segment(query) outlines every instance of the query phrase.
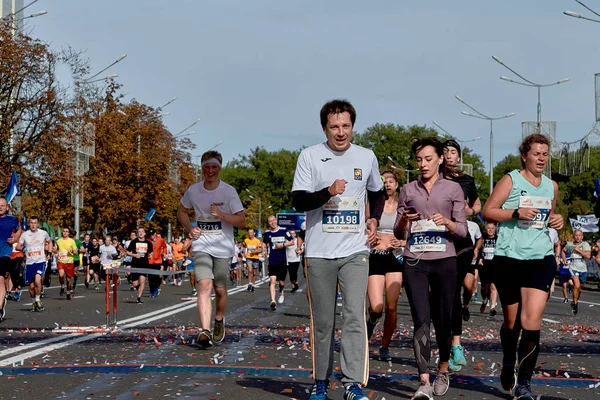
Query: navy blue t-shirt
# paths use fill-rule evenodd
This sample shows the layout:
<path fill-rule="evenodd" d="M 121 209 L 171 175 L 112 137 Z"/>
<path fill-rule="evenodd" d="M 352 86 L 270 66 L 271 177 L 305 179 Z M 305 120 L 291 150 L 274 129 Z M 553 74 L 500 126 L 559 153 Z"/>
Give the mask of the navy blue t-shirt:
<path fill-rule="evenodd" d="M 0 257 L 10 257 L 12 252 L 12 246 L 6 241 L 11 238 L 14 230 L 18 230 L 19 226 L 19 222 L 17 218 L 11 215 L 6 215 L 0 219 Z"/>
<path fill-rule="evenodd" d="M 292 239 L 291 233 L 287 232 L 285 228 L 279 227 L 280 228 L 276 231 L 267 230 L 264 234 L 264 238 L 263 241 L 268 245 L 269 257 L 269 264 L 276 265 L 286 264 L 286 251 L 285 247 L 279 248 L 275 248 L 278 243 L 284 244 Z"/>

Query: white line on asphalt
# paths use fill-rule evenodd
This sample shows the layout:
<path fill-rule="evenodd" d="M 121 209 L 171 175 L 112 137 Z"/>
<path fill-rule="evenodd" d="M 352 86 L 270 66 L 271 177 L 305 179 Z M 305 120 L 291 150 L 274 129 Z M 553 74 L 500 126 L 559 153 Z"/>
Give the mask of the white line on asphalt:
<path fill-rule="evenodd" d="M 0 351 L 0 358 L 14 353 L 21 352 L 28 349 L 33 348 L 60 341 L 68 339 L 74 337 L 70 335 L 64 336 L 58 336 L 30 343 L 22 346 L 18 346 Z"/>
<path fill-rule="evenodd" d="M 93 339 L 100 336 L 105 335 L 104 333 L 95 333 L 97 334 L 85 335 L 70 339 L 67 341 L 51 345 L 43 348 L 30 351 L 26 353 L 20 354 L 6 359 L 0 360 L 0 365 L 11 365 L 14 363 L 19 363 L 26 359 L 40 355 L 44 353 L 48 353 L 54 350 L 81 342 Z"/>
<path fill-rule="evenodd" d="M 578 303 L 587 304 L 598 306 L 600 306 L 600 303 L 589 302 L 587 301 L 579 300 Z M 561 303 L 564 299 L 561 297 L 552 296 L 553 299 L 556 299 L 561 301 Z"/>
<path fill-rule="evenodd" d="M 560 321 L 556 321 L 551 319 L 543 318 L 543 321 L 546 322 L 556 324 L 560 323 Z"/>
<path fill-rule="evenodd" d="M 71 339 L 45 347 L 14 356 L 6 359 L 0 360 L 0 365 L 9 365 L 55 350 L 75 344 L 97 338 L 106 334 L 95 333 L 86 335 L 80 334 L 74 334 L 67 336 Z M 145 323 L 191 309 L 196 306 L 196 301 L 191 301 L 194 302 L 183 306 L 181 303 L 156 311 L 132 318 L 120 322 L 126 322 L 121 328 L 130 328 L 141 325 Z M 246 290 L 246 287 L 236 287 L 228 291 L 228 294 L 235 294 Z M 50 340 L 58 341 L 53 339 L 47 339 L 45 343 L 39 342 L 30 344 L 34 347 L 45 344 L 50 343 Z M 258 281 L 256 287 L 267 281 L 265 279 Z M 25 346 L 21 346 L 15 351 L 22 351 Z M 12 349 L 11 350 L 8 354 L 16 352 Z M 133 320 L 140 320 L 135 322 L 127 323 Z M 171 310 L 166 312 L 166 310 Z"/>

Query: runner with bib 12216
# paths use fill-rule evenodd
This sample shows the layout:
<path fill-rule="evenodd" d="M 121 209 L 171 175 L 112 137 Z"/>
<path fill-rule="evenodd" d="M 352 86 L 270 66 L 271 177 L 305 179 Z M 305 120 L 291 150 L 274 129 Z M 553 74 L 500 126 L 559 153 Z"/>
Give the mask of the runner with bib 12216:
<path fill-rule="evenodd" d="M 411 226 L 411 235 L 409 244 L 411 252 L 429 252 L 433 251 L 438 252 L 442 252 L 446 250 L 446 227 L 442 225 L 438 226 L 431 220 L 427 219 L 425 220 L 412 221 Z"/>
<path fill-rule="evenodd" d="M 360 228 L 360 216 L 359 203 L 358 199 L 351 197 L 341 197 L 337 196 L 330 199 L 323 207 L 323 217 L 322 226 L 323 232 L 359 232 Z"/>
<path fill-rule="evenodd" d="M 550 198 L 538 196 L 520 196 L 519 203 L 519 208 L 531 208 L 536 209 L 540 212 L 535 216 L 533 220 L 526 220 L 518 219 L 518 226 L 522 228 L 527 228 L 531 227 L 539 229 L 543 229 L 547 226 L 547 222 L 552 206 L 552 201 Z"/>

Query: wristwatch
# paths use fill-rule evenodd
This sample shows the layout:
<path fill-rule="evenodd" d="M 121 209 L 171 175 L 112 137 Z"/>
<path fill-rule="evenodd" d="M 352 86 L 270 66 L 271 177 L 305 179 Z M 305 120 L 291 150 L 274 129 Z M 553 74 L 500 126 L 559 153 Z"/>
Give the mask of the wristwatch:
<path fill-rule="evenodd" d="M 515 209 L 512 214 L 512 218 L 515 219 L 519 219 L 519 216 L 518 209 Z"/>

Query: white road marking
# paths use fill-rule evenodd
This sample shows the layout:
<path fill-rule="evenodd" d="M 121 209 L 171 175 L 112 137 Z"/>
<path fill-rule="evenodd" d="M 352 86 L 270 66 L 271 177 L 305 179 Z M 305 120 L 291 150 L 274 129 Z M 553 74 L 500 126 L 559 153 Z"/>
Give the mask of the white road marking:
<path fill-rule="evenodd" d="M 543 318 L 543 321 L 546 322 L 556 324 L 560 323 L 560 321 L 556 321 L 551 319 Z"/>
<path fill-rule="evenodd" d="M 68 334 L 68 340 L 38 349 L 33 350 L 4 359 L 0 360 L 0 365 L 10 365 L 46 353 L 65 347 L 97 338 L 107 333 L 82 334 Z M 178 303 L 172 306 L 159 310 L 121 321 L 120 324 L 126 323 L 124 325 L 118 325 L 120 329 L 127 328 L 131 328 L 168 316 L 196 307 L 196 301 L 192 301 L 185 305 L 187 303 Z M 36 347 L 64 339 L 64 335 L 60 337 L 49 339 L 30 344 L 27 348 Z M 0 354 L 0 356 L 6 355 L 22 351 L 26 346 L 20 346 L 14 349 L 9 349 L 5 350 L 6 354 Z M 228 295 L 246 291 L 246 287 L 236 287 L 228 291 Z M 256 281 L 258 287 L 267 280 Z M 214 298 L 214 295 L 210 297 Z"/>

